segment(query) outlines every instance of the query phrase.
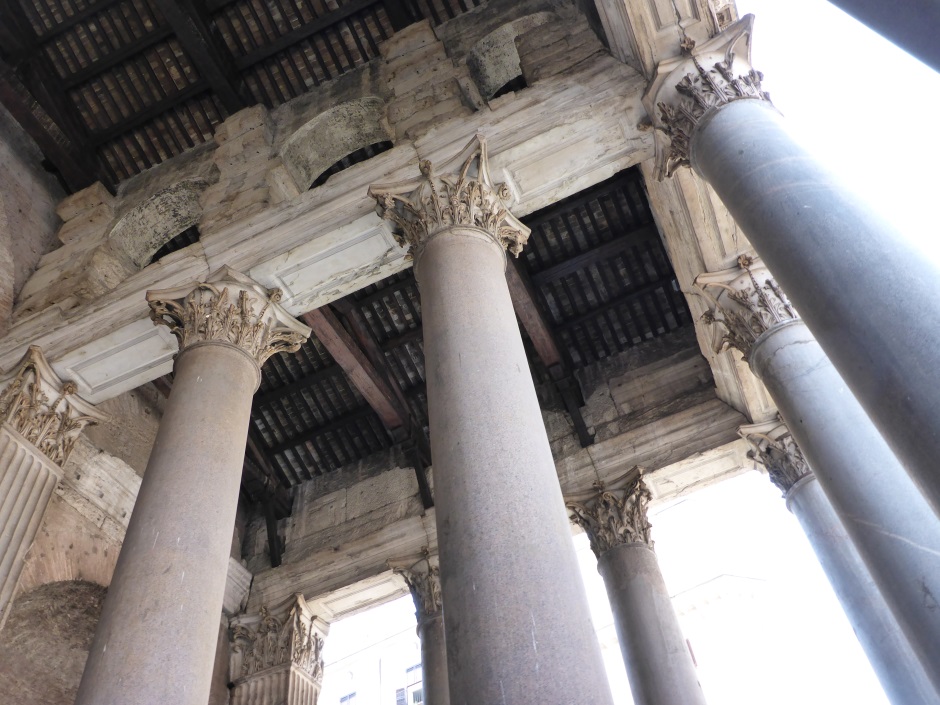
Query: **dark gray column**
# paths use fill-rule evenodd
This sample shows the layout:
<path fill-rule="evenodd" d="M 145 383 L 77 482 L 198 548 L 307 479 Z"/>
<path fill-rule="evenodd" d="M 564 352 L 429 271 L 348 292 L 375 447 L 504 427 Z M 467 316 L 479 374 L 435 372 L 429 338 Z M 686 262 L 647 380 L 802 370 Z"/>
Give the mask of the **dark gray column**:
<path fill-rule="evenodd" d="M 137 705 L 204 705 L 208 702 L 253 394 L 260 381 L 260 367 L 272 353 L 297 349 L 310 331 L 281 309 L 262 287 L 240 274 L 223 267 L 210 281 L 170 290 L 147 292 L 154 323 L 167 325 L 180 342 L 173 385 L 137 499 L 77 695 L 76 705 L 132 704 Z"/>
<path fill-rule="evenodd" d="M 781 118 L 761 88 L 761 75 L 751 68 L 749 59 L 752 16 L 748 16 L 694 51 L 693 58 L 678 59 L 661 66 L 647 100 L 661 133 L 670 137 L 670 145 L 660 144 L 664 174 L 688 162 L 717 192 L 756 250 L 790 296 L 835 367 L 929 500 L 940 510 L 940 396 L 937 392 L 940 366 L 940 270 L 914 248 L 860 198 L 850 192 L 789 135 Z"/>
<path fill-rule="evenodd" d="M 823 352 L 761 261 L 742 255 L 739 268 L 699 276 L 696 281 L 716 306 L 710 317 L 725 329 L 724 341 L 741 351 L 756 376 L 762 380 L 827 495 L 933 683 L 940 688 L 940 610 L 933 596 L 940 595 L 940 521 Z"/>
<path fill-rule="evenodd" d="M 394 570 L 404 578 L 410 589 L 416 607 L 417 632 L 421 640 L 422 652 L 422 683 L 425 705 L 450 705 L 450 696 L 439 568 L 437 558 L 425 554 L 416 559 L 390 562 Z"/>
<path fill-rule="evenodd" d="M 570 497 L 567 505 L 573 518 L 588 534 L 592 549 L 598 558 L 598 569 L 605 582 L 634 701 L 638 705 L 705 705 L 705 700 L 688 646 L 682 632 L 654 552 L 647 515 L 647 505 L 651 497 L 638 468 L 586 498 Z"/>
<path fill-rule="evenodd" d="M 871 575 L 785 424 L 778 420 L 767 423 L 741 427 L 740 432 L 755 448 L 750 456 L 765 466 L 772 482 L 784 493 L 787 506 L 800 523 L 839 601 L 889 700 L 896 705 L 940 703 L 940 697 L 880 592 Z"/>
<path fill-rule="evenodd" d="M 505 277 L 506 247 L 518 255 L 527 239 L 528 229 L 509 214 L 504 203 L 510 189 L 490 181 L 484 142 L 477 138 L 437 177 L 428 161 L 421 162 L 422 177 L 406 183 L 370 188 L 387 217 L 401 229 L 400 240 L 412 246 L 422 303 L 437 529 L 452 705 L 503 703 L 510 705 L 610 705 L 611 696 L 576 557 L 555 467 Z"/>

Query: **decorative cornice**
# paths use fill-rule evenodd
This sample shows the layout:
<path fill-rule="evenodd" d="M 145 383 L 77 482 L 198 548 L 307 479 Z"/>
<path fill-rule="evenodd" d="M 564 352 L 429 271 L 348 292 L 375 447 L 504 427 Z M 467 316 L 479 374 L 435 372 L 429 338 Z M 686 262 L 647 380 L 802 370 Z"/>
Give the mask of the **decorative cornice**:
<path fill-rule="evenodd" d="M 611 548 L 628 543 L 643 543 L 652 548 L 653 543 L 650 537 L 651 526 L 647 518 L 647 507 L 652 495 L 642 478 L 643 470 L 637 466 L 621 478 L 607 485 L 601 482 L 594 483 L 595 493 L 584 498 L 570 497 L 566 502 L 571 518 L 584 529 L 590 540 L 591 547 L 598 559 Z"/>
<path fill-rule="evenodd" d="M 725 328 L 725 335 L 715 336 L 714 346 L 717 353 L 729 346 L 738 349 L 747 361 L 757 337 L 774 327 L 800 317 L 760 259 L 747 255 L 741 255 L 738 259 L 738 267 L 718 272 L 702 274 L 694 280 L 700 294 L 714 307 L 702 316 L 704 322 Z"/>
<path fill-rule="evenodd" d="M 805 477 L 812 475 L 812 470 L 782 419 L 761 424 L 741 426 L 737 432 L 753 447 L 748 453 L 749 457 L 764 465 L 772 482 L 786 495 L 795 484 Z"/>
<path fill-rule="evenodd" d="M 706 115 L 713 110 L 735 101 L 744 99 L 770 102 L 769 94 L 762 90 L 761 83 L 763 75 L 751 66 L 751 36 L 753 29 L 753 15 L 747 15 L 701 46 L 684 45 L 684 56 L 661 63 L 647 96 L 647 105 L 656 106 L 650 111 L 654 118 L 654 124 L 662 139 L 657 139 L 657 176 L 660 180 L 673 174 L 677 168 L 690 165 L 690 148 L 695 129 Z"/>
<path fill-rule="evenodd" d="M 0 392 L 0 421 L 6 423 L 32 444 L 51 461 L 60 467 L 65 464 L 80 434 L 85 427 L 104 421 L 107 417 L 76 395 L 77 386 L 73 381 L 65 382 L 54 372 L 38 346 L 31 346 L 20 362 L 14 375 Z"/>
<path fill-rule="evenodd" d="M 280 289 L 266 290 L 251 279 L 227 267 L 223 267 L 206 281 L 174 289 L 148 291 L 146 297 L 151 309 L 150 316 L 156 325 L 166 325 L 177 339 L 181 351 L 194 344 L 205 342 L 224 342 L 242 349 L 257 361 L 259 368 L 272 354 L 297 351 L 310 334 L 310 329 L 299 322 L 278 304 L 282 295 Z"/>
<path fill-rule="evenodd" d="M 424 159 L 418 164 L 422 177 L 394 184 L 372 185 L 367 193 L 378 202 L 378 209 L 383 218 L 394 223 L 398 228 L 393 234 L 400 245 L 409 247 L 409 256 L 416 258 L 428 240 L 436 234 L 451 226 L 467 226 L 481 229 L 515 256 L 520 254 L 531 231 L 508 211 L 507 203 L 513 197 L 510 188 L 504 183 L 494 184 L 490 176 L 486 142 L 483 136 L 477 135 L 458 156 L 443 169 L 447 176 L 438 175 L 430 161 Z"/>
<path fill-rule="evenodd" d="M 403 577 L 411 592 L 415 605 L 419 621 L 428 617 L 436 616 L 442 612 L 442 603 L 440 579 L 438 560 L 436 556 L 430 556 L 426 549 L 418 559 L 401 559 L 388 561 L 388 565 L 396 573 Z"/>
<path fill-rule="evenodd" d="M 231 620 L 232 676 L 234 680 L 247 679 L 273 668 L 288 666 L 299 668 L 317 684 L 322 684 L 324 664 L 323 656 L 324 636 L 323 631 L 301 594 L 296 594 L 290 604 L 290 608 L 280 617 L 273 615 L 267 607 L 262 607 L 258 615 L 242 615 Z"/>

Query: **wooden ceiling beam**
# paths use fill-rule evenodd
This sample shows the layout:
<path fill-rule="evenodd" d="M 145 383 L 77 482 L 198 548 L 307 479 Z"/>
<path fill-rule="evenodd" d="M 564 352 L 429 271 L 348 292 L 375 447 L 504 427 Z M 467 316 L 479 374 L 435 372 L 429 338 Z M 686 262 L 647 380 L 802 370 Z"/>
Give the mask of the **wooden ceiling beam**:
<path fill-rule="evenodd" d="M 159 5 L 161 12 L 173 29 L 180 43 L 195 66 L 229 113 L 233 113 L 251 104 L 248 89 L 235 67 L 235 60 L 220 37 L 213 33 L 208 15 L 204 13 L 202 4 L 189 0 L 163 0 Z"/>
<path fill-rule="evenodd" d="M 388 382 L 372 363 L 329 307 L 322 307 L 301 315 L 301 320 L 312 329 L 314 334 L 345 372 L 351 383 L 375 411 L 385 427 L 391 431 L 408 426 L 409 415 L 407 410 L 403 409 Z"/>

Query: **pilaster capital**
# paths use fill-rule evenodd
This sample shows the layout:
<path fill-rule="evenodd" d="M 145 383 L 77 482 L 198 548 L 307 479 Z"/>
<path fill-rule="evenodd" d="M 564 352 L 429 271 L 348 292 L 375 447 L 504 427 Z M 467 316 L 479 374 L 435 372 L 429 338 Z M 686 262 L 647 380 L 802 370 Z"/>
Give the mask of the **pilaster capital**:
<path fill-rule="evenodd" d="M 92 405 L 77 396 L 77 386 L 74 382 L 62 380 L 45 359 L 40 346 L 30 346 L 11 377 L 0 383 L 0 421 L 7 424 L 35 447 L 52 462 L 60 467 L 65 464 L 80 434 L 85 427 L 104 421 L 107 417 Z"/>
<path fill-rule="evenodd" d="M 438 174 L 430 161 L 422 160 L 419 164 L 421 176 L 414 179 L 393 184 L 371 185 L 368 194 L 377 201 L 379 214 L 397 226 L 394 236 L 400 245 L 409 247 L 409 255 L 416 260 L 427 241 L 435 235 L 453 226 L 473 227 L 482 230 L 500 245 L 516 256 L 520 254 L 531 231 L 509 212 L 507 203 L 513 196 L 507 184 L 493 182 L 489 170 L 486 139 L 478 134 L 461 152 L 443 167 L 443 175 Z"/>
<path fill-rule="evenodd" d="M 316 684 L 322 684 L 324 664 L 323 651 L 328 624 L 313 614 L 303 596 L 299 593 L 294 595 L 286 607 L 273 611 L 263 606 L 259 613 L 238 615 L 230 620 L 230 639 L 232 646 L 231 675 L 236 684 L 263 673 L 293 668 L 298 669 Z"/>
<path fill-rule="evenodd" d="M 643 543 L 652 549 L 653 543 L 650 537 L 651 526 L 647 517 L 647 508 L 652 496 L 642 477 L 643 469 L 635 466 L 630 472 L 608 484 L 598 482 L 594 484 L 595 491 L 589 495 L 569 497 L 566 502 L 572 520 L 584 529 L 590 540 L 591 547 L 598 559 L 612 547 L 632 543 Z"/>
<path fill-rule="evenodd" d="M 661 179 L 670 176 L 680 167 L 690 165 L 692 140 L 697 127 L 708 115 L 722 106 L 738 100 L 746 99 L 770 102 L 769 94 L 761 89 L 763 75 L 751 66 L 751 39 L 754 15 L 747 15 L 698 47 L 691 41 L 683 45 L 683 55 L 661 62 L 644 100 L 658 134 L 657 145 L 657 178 Z"/>
<path fill-rule="evenodd" d="M 442 601 L 438 557 L 429 555 L 426 551 L 420 557 L 392 560 L 388 560 L 389 567 L 396 573 L 403 577 L 411 592 L 418 615 L 419 622 L 426 618 L 436 616 L 442 612 Z"/>
<path fill-rule="evenodd" d="M 728 347 L 738 349 L 747 360 L 756 341 L 762 334 L 776 326 L 794 320 L 798 320 L 799 316 L 764 264 L 759 258 L 741 254 L 738 259 L 738 266 L 727 270 L 699 275 L 695 280 L 698 293 L 711 303 L 712 308 L 704 314 L 703 320 L 715 326 L 714 346 L 717 353 Z M 721 336 L 719 326 L 726 332 Z"/>
<path fill-rule="evenodd" d="M 310 334 L 310 329 L 298 321 L 278 304 L 282 294 L 279 289 L 267 290 L 250 278 L 227 267 L 223 267 L 204 281 L 173 289 L 147 291 L 146 297 L 150 307 L 150 315 L 155 325 L 166 325 L 178 340 L 180 351 L 198 343 L 209 342 L 227 343 L 244 351 L 256 361 L 259 367 L 274 353 L 297 351 Z"/>
<path fill-rule="evenodd" d="M 772 482 L 786 495 L 795 484 L 805 477 L 812 475 L 812 471 L 785 423 L 781 419 L 760 424 L 747 425 L 739 427 L 738 434 L 751 445 L 752 449 L 748 454 L 754 460 L 764 465 Z"/>

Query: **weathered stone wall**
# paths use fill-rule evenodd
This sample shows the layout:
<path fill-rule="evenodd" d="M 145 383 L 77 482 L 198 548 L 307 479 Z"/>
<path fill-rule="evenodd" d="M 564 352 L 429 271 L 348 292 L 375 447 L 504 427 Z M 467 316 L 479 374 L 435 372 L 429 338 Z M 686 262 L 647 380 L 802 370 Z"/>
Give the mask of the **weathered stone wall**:
<path fill-rule="evenodd" d="M 58 221 L 54 205 L 63 197 L 63 192 L 53 176 L 40 168 L 42 156 L 37 146 L 22 130 L 7 111 L 0 105 L 0 335 L 5 333 L 9 325 L 15 299 L 43 255 L 55 246 L 54 234 Z"/>
<path fill-rule="evenodd" d="M 72 705 L 99 617 L 106 589 L 94 583 L 79 579 L 48 584 L 17 597 L 3 631 L 3 647 L 0 651 L 0 702 L 19 705 Z"/>

